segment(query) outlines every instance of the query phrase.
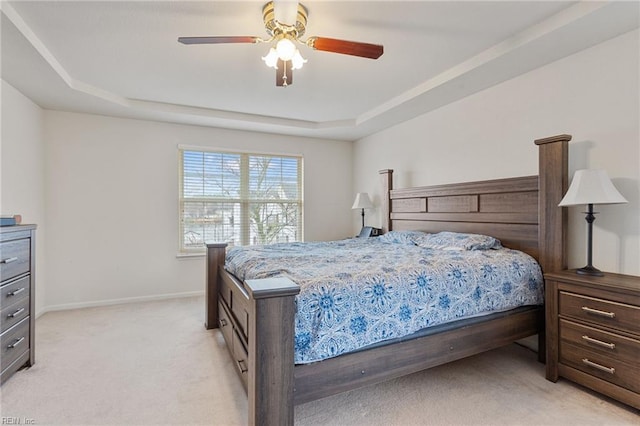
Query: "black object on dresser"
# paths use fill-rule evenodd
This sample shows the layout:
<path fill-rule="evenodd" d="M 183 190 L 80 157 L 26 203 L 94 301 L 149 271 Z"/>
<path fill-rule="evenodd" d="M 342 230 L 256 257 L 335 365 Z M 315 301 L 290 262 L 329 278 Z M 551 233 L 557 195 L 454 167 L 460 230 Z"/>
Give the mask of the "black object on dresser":
<path fill-rule="evenodd" d="M 547 351 L 546 378 L 554 382 L 563 377 L 636 408 L 640 409 L 640 277 L 610 273 L 599 276 L 577 275 L 574 269 L 545 275 L 546 295 L 546 342 Z"/>
<path fill-rule="evenodd" d="M 0 227 L 0 288 L 1 292 L 0 309 L 1 346 L 0 363 L 0 384 L 4 382 L 23 366 L 32 366 L 35 362 L 35 229 L 36 225 L 20 225 Z"/>

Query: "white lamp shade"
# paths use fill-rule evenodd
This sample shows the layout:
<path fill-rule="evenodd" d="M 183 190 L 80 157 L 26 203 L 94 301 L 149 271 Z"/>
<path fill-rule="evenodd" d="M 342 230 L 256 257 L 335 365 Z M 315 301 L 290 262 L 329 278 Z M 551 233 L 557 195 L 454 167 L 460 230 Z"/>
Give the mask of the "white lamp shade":
<path fill-rule="evenodd" d="M 265 57 L 262 57 L 262 59 L 268 67 L 274 68 L 277 69 L 278 55 L 278 54 L 275 48 L 271 47 L 268 53 Z"/>
<path fill-rule="evenodd" d="M 276 50 L 279 58 L 283 60 L 283 61 L 287 61 L 291 60 L 294 56 L 297 50 L 294 43 L 290 39 L 286 38 L 282 38 L 277 42 L 276 46 Z"/>
<path fill-rule="evenodd" d="M 601 169 L 585 169 L 576 171 L 570 186 L 566 194 L 559 204 L 559 206 L 566 206 L 592 204 L 609 204 L 626 203 L 627 201 L 617 190 L 609 178 L 606 171 Z"/>
<path fill-rule="evenodd" d="M 373 208 L 373 205 L 369 197 L 368 193 L 364 192 L 362 193 L 357 193 L 355 200 L 353 204 L 352 209 L 366 209 Z"/>
<path fill-rule="evenodd" d="M 303 65 L 308 61 L 302 57 L 298 49 L 297 48 L 291 60 L 292 62 L 292 70 L 302 69 Z"/>

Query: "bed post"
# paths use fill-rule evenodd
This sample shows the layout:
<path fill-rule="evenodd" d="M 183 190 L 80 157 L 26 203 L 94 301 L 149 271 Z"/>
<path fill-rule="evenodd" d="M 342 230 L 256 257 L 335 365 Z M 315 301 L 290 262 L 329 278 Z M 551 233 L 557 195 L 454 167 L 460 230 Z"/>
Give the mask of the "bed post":
<path fill-rule="evenodd" d="M 248 357 L 249 361 L 248 372 L 248 417 L 249 425 L 265 425 L 284 426 L 293 425 L 294 419 L 294 338 L 295 296 L 300 292 L 300 287 L 285 276 L 245 281 L 250 300 Z"/>
<path fill-rule="evenodd" d="M 538 236 L 539 262 L 544 273 L 566 269 L 567 262 L 566 257 L 566 240 L 567 214 L 566 210 L 558 206 L 567 189 L 568 183 L 568 142 L 572 139 L 571 135 L 564 134 L 536 140 L 535 144 L 539 147 L 539 222 Z M 547 340 L 544 331 L 538 334 L 538 358 L 540 362 L 550 361 L 546 359 L 546 350 Z M 542 318 L 541 322 L 549 321 L 549 318 Z M 545 294 L 545 300 L 549 299 L 551 295 Z"/>
<path fill-rule="evenodd" d="M 544 274 L 566 268 L 566 235 L 567 211 L 558 206 L 567 189 L 568 183 L 568 143 L 573 136 L 564 134 L 556 136 L 535 140 L 535 144 L 539 146 L 539 200 L 540 206 L 539 229 L 539 246 L 540 257 L 539 261 Z"/>
<path fill-rule="evenodd" d="M 383 233 L 385 233 L 392 230 L 391 213 L 391 205 L 390 192 L 393 187 L 393 183 L 392 179 L 393 171 L 392 169 L 386 169 L 378 171 L 381 178 L 382 188 L 382 201 L 381 206 L 382 226 L 381 226 Z"/>
<path fill-rule="evenodd" d="M 225 256 L 227 243 L 214 243 L 212 244 L 207 244 L 206 279 L 206 284 L 205 295 L 206 299 L 205 304 L 205 329 L 211 329 L 218 328 L 218 302 L 219 280 L 219 268 L 223 266 L 225 261 Z"/>

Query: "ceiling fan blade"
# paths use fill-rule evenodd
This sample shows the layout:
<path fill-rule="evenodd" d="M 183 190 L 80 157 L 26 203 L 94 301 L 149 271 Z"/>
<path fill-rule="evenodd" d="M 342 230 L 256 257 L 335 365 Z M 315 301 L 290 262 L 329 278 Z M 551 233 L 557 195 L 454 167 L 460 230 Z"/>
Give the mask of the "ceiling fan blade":
<path fill-rule="evenodd" d="M 178 40 L 179 42 L 187 45 L 196 44 L 211 44 L 234 43 L 257 43 L 260 39 L 259 37 L 249 36 L 206 36 L 202 37 L 179 37 Z"/>
<path fill-rule="evenodd" d="M 276 87 L 287 87 L 293 83 L 292 76 L 292 61 L 283 61 L 282 59 L 278 59 L 277 65 L 276 76 Z"/>
<path fill-rule="evenodd" d="M 322 37 L 310 37 L 307 42 L 307 45 L 312 48 L 317 50 L 337 53 L 373 59 L 379 58 L 383 53 L 383 46 L 379 45 L 328 38 Z"/>

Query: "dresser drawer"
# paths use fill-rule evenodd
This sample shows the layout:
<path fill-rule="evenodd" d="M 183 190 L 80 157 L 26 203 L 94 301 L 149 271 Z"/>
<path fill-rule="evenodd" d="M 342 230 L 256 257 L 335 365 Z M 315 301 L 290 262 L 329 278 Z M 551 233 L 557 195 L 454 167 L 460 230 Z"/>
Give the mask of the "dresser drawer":
<path fill-rule="evenodd" d="M 0 308 L 3 309 L 8 306 L 12 305 L 23 299 L 28 299 L 30 294 L 30 276 L 24 277 L 3 285 L 0 289 Z"/>
<path fill-rule="evenodd" d="M 630 364 L 637 364 L 640 357 L 640 340 L 633 339 L 588 326 L 561 319 L 560 322 L 560 337 L 561 341 L 596 352 L 608 357 L 613 357 L 623 362 Z"/>
<path fill-rule="evenodd" d="M 30 346 L 29 327 L 29 316 L 13 327 L 2 334 L 0 338 L 0 369 L 3 371 L 13 363 L 18 358 L 27 351 L 28 351 Z"/>
<path fill-rule="evenodd" d="M 0 281 L 4 281 L 30 271 L 30 239 L 19 239 L 21 240 L 6 241 L 0 242 Z"/>
<path fill-rule="evenodd" d="M 563 316 L 591 322 L 592 323 L 626 330 L 632 333 L 640 334 L 640 307 L 626 304 L 609 301 L 567 292 L 561 291 L 559 297 L 559 314 Z"/>
<path fill-rule="evenodd" d="M 2 333 L 10 328 L 25 318 L 30 315 L 30 302 L 29 298 L 22 298 L 12 305 L 4 307 L 0 310 L 0 333 Z"/>
<path fill-rule="evenodd" d="M 619 360 L 613 357 L 605 356 L 597 352 L 567 343 L 561 342 L 560 347 L 560 362 L 570 366 L 586 373 L 640 394 L 640 369 L 637 365 L 630 365 Z"/>

